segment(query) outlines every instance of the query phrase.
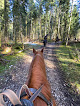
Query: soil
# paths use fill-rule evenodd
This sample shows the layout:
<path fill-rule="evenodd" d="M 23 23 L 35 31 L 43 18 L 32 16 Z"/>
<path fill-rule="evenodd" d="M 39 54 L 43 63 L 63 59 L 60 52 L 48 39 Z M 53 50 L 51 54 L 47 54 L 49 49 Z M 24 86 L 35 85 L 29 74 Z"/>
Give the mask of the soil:
<path fill-rule="evenodd" d="M 73 96 L 75 96 L 69 92 L 69 87 L 68 87 L 66 82 L 65 81 L 65 76 L 58 64 L 58 60 L 57 59 L 55 50 L 57 46 L 56 47 L 55 43 L 50 43 L 52 44 L 47 44 L 47 45 L 44 49 L 44 57 L 46 68 L 47 76 L 49 83 L 50 81 L 52 95 L 53 95 L 56 101 L 57 106 L 80 106 L 78 102 L 76 104 L 76 101 L 75 101 Z M 15 92 L 16 92 L 18 88 L 26 82 L 28 77 L 29 69 L 33 56 L 33 54 L 30 50 L 27 55 L 24 55 L 23 59 L 20 59 L 20 61 L 16 61 L 16 64 L 15 65 L 11 65 L 9 68 L 9 70 L 6 70 L 4 74 L 5 75 L 0 76 L 0 92 L 4 91 L 6 89 L 10 89 L 14 91 Z M 9 100 L 8 103 L 9 105 Z"/>

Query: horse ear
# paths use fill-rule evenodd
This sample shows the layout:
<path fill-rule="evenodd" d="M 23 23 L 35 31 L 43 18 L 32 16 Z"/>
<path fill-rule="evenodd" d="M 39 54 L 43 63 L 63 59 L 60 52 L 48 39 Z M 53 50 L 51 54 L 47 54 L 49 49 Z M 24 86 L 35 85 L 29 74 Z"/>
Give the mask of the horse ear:
<path fill-rule="evenodd" d="M 33 53 L 36 53 L 36 51 L 33 47 Z"/>
<path fill-rule="evenodd" d="M 42 54 L 44 50 L 44 49 L 43 47 L 41 50 Z"/>

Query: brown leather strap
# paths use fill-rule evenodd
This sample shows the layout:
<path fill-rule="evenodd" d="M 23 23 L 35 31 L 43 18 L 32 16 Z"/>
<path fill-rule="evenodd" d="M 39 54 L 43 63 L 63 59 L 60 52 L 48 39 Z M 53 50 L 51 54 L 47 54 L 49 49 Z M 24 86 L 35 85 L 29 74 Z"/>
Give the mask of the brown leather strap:
<path fill-rule="evenodd" d="M 23 105 L 22 104 L 20 101 L 20 96 L 22 92 L 22 89 L 24 91 L 25 89 L 26 94 L 29 96 L 31 96 L 31 93 L 27 85 L 25 84 L 23 85 L 17 90 L 16 95 L 12 90 L 8 89 L 4 91 L 4 92 L 0 94 L 0 106 L 6 106 L 6 103 L 4 102 L 3 95 L 7 96 L 13 105 L 19 104 Z"/>
<path fill-rule="evenodd" d="M 0 96 L 0 106 L 7 106 L 4 101 L 3 99 L 3 95 L 1 93 Z"/>
<path fill-rule="evenodd" d="M 4 102 L 3 95 L 7 96 L 13 105 L 17 105 L 18 104 L 22 105 L 22 104 L 17 96 L 12 90 L 8 89 L 6 90 L 2 93 L 0 95 L 0 106 L 6 106 L 6 103 Z"/>
<path fill-rule="evenodd" d="M 27 85 L 25 84 L 23 85 L 18 89 L 16 93 L 19 99 L 20 99 L 20 96 L 22 92 L 22 90 L 25 91 L 28 96 L 31 97 L 31 92 Z"/>
<path fill-rule="evenodd" d="M 35 99 L 40 93 L 42 89 L 43 85 L 41 85 L 41 87 L 37 90 L 36 91 L 31 97 L 31 98 L 29 99 L 32 103 Z"/>
<path fill-rule="evenodd" d="M 40 92 L 38 96 L 39 97 L 44 101 L 45 101 L 48 106 L 53 106 L 51 101 L 48 101 L 44 95 L 42 95 L 44 94 Z M 30 91 L 34 94 L 37 90 L 38 89 L 32 88 L 30 88 Z"/>

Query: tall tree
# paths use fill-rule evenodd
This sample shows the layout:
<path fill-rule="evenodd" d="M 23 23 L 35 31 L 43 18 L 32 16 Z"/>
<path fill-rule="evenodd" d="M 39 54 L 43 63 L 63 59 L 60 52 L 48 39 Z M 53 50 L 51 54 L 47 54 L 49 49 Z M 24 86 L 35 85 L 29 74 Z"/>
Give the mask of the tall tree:
<path fill-rule="evenodd" d="M 9 20 L 9 0 L 4 0 L 4 33 L 5 43 L 9 42 L 7 41 L 8 33 Z"/>
<path fill-rule="evenodd" d="M 63 14 L 63 17 L 62 18 L 63 20 L 61 22 L 64 24 L 62 25 L 62 31 L 64 32 L 62 33 L 62 41 L 63 41 L 63 43 L 66 42 L 67 33 L 68 33 L 68 24 L 70 24 L 68 23 L 68 16 L 69 16 L 69 2 L 71 2 L 69 0 L 66 1 L 66 0 L 61 0 L 59 1 L 59 8 L 60 8 L 61 15 L 60 16 Z M 62 22 L 63 21 L 63 22 Z M 60 25 L 61 26 L 61 25 Z M 61 28 L 61 27 L 60 28 Z"/>
<path fill-rule="evenodd" d="M 19 40 L 19 35 L 21 39 L 22 39 L 22 35 L 26 36 L 26 5 L 27 1 L 25 0 L 26 1 L 20 0 L 14 0 L 13 3 L 13 32 L 15 43 L 17 43 L 18 38 Z M 22 40 L 21 40 L 21 41 L 22 41 Z"/>
<path fill-rule="evenodd" d="M 71 23 L 72 16 L 73 4 L 73 0 L 72 1 L 71 9 L 70 12 L 71 10 L 70 14 L 69 25 L 68 32 L 66 40 L 66 47 L 68 44 L 68 40 L 70 35 L 70 31 Z"/>
<path fill-rule="evenodd" d="M 42 25 L 41 16 L 43 11 L 42 8 L 42 2 L 43 4 L 42 0 L 39 0 L 39 11 L 38 9 L 39 15 L 38 14 L 39 21 L 39 25 L 40 37 L 38 38 L 42 38 L 41 36 L 42 32 L 41 34 L 42 30 L 42 26 L 41 23 Z"/>
<path fill-rule="evenodd" d="M 0 48 L 2 44 L 3 31 L 4 23 L 4 21 L 3 23 L 4 15 L 4 0 L 0 0 Z"/>
<path fill-rule="evenodd" d="M 72 16 L 70 29 L 70 38 L 73 37 L 73 39 L 76 39 L 77 30 L 80 28 L 79 20 L 80 18 L 79 17 L 79 13 L 78 13 L 76 5 L 75 5 L 72 12 Z"/>

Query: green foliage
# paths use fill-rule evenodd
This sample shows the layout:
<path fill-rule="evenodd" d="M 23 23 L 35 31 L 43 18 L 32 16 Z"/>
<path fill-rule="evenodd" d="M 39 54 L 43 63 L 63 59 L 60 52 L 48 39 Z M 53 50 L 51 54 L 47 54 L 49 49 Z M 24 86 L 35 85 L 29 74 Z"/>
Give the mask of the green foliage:
<path fill-rule="evenodd" d="M 23 43 L 24 41 L 24 37 L 26 37 L 30 39 L 38 39 L 43 38 L 46 34 L 50 34 L 49 35 L 50 40 L 54 38 L 55 39 L 57 35 L 63 42 L 64 44 L 67 40 L 66 39 L 68 34 L 70 34 L 69 37 L 69 39 L 76 37 L 77 31 L 79 28 L 79 15 L 77 11 L 76 7 L 75 5 L 72 11 L 71 10 L 72 4 L 71 6 L 70 4 L 70 0 L 36 0 L 36 2 L 33 0 L 13 0 L 7 1 L 8 0 L 4 0 L 2 1 L 0 1 L 0 12 L 1 18 L 0 25 L 0 29 L 4 29 L 3 30 L 1 34 L 5 37 L 6 35 L 7 37 L 8 38 L 6 39 L 15 41 L 16 44 L 18 41 Z M 4 5 L 4 1 L 6 1 L 8 2 L 5 3 L 7 3 L 5 7 Z M 69 30 L 69 25 L 70 27 L 70 33 Z M 71 21 L 70 23 L 70 19 L 71 17 Z M 6 12 L 5 10 L 6 8 Z M 70 12 L 71 11 L 71 14 Z"/>
<path fill-rule="evenodd" d="M 69 55 L 70 59 L 74 59 L 74 57 L 70 49 L 69 50 Z"/>
<path fill-rule="evenodd" d="M 30 18 L 33 18 L 35 20 L 37 17 L 37 10 L 34 2 L 32 1 L 34 0 L 30 0 L 29 3 L 29 10 Z"/>
<path fill-rule="evenodd" d="M 69 45 L 67 47 L 63 45 L 59 46 L 56 50 L 57 55 L 59 60 L 59 63 L 62 69 L 66 76 L 66 80 L 70 83 L 70 85 L 74 86 L 73 85 L 77 86 L 76 87 L 76 92 L 78 88 L 80 94 L 80 88 L 79 90 L 80 82 L 80 62 L 78 61 L 77 60 L 75 56 L 75 51 L 76 53 L 75 48 L 75 47 L 73 43 Z M 80 43 L 77 43 L 75 44 L 77 49 L 79 49 L 80 47 Z"/>
<path fill-rule="evenodd" d="M 21 50 L 22 50 L 22 45 L 20 44 L 21 45 L 17 44 L 15 46 L 14 44 L 14 49 Z"/>
<path fill-rule="evenodd" d="M 2 26 L 3 18 L 4 6 L 4 0 L 0 0 L 0 31 L 2 29 L 3 25 Z M 0 35 L 1 37 L 1 33 Z"/>
<path fill-rule="evenodd" d="M 79 62 L 80 60 L 79 56 L 80 57 L 79 47 L 79 43 L 74 43 L 73 45 L 72 54 L 74 59 Z"/>
<path fill-rule="evenodd" d="M 79 13 L 77 11 L 77 7 L 75 5 L 72 13 L 71 26 L 70 35 L 74 37 L 76 37 L 77 30 L 79 29 Z"/>
<path fill-rule="evenodd" d="M 29 54 L 34 47 L 36 49 L 42 46 L 37 44 L 35 45 L 25 44 L 25 48 L 26 50 L 20 53 L 17 52 L 20 51 L 22 49 L 22 45 L 20 44 L 16 44 L 18 45 L 13 45 L 13 50 L 12 48 L 13 52 L 16 52 L 12 55 L 4 56 L 3 59 L 8 61 L 6 62 L 5 60 L 5 63 L 1 62 L 0 63 L 0 74 L 3 73 L 5 73 L 3 72 L 9 70 L 10 67 L 14 65 L 15 67 L 16 62 L 20 61 L 20 59 L 22 59 L 24 55 L 27 56 L 28 54 L 28 52 Z M 2 50 L 0 47 L 0 52 Z M 16 49 L 17 46 L 19 49 Z M 2 58 L 1 56 L 0 58 Z M 15 54 L 16 53 L 18 54 Z"/>

